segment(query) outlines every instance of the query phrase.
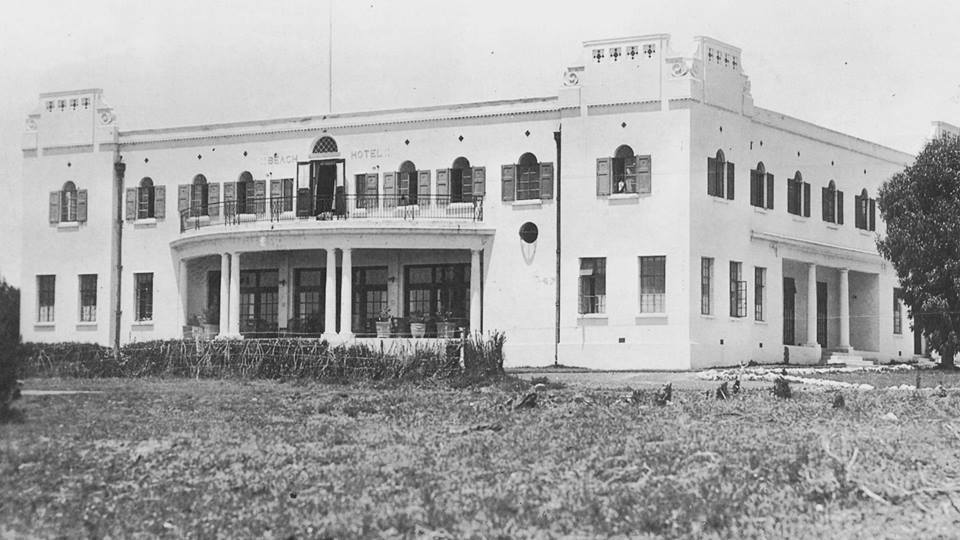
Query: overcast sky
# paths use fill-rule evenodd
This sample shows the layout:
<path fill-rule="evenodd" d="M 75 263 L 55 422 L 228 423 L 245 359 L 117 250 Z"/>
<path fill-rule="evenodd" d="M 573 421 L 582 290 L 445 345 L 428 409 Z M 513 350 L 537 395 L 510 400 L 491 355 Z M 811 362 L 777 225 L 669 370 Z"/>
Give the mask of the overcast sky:
<path fill-rule="evenodd" d="M 549 95 L 556 94 L 563 67 L 580 63 L 580 44 L 583 40 L 654 33 L 672 33 L 675 52 L 688 53 L 694 35 L 708 35 L 743 48 L 742 66 L 751 80 L 755 104 L 902 150 L 916 153 L 929 133 L 932 119 L 960 124 L 960 9 L 955 2 L 715 0 L 711 2 L 612 0 L 581 2 L 491 0 L 464 2 L 434 0 L 333 0 L 333 107 L 336 112 Z M 20 139 L 26 115 L 36 106 L 39 92 L 100 87 L 117 113 L 121 130 L 314 114 L 327 112 L 328 0 L 153 1 L 115 0 L 56 1 L 31 0 L 5 6 L 0 29 L 0 184 L 0 276 L 19 284 L 20 231 L 20 189 L 30 189 L 30 179 L 21 179 Z"/>

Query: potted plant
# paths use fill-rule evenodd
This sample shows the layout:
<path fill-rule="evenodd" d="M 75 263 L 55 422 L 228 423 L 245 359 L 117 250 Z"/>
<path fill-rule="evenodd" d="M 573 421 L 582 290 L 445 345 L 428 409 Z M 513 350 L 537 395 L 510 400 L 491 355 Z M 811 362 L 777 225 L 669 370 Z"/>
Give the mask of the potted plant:
<path fill-rule="evenodd" d="M 391 333 L 391 326 L 392 322 L 389 307 L 385 307 L 378 313 L 376 324 L 376 334 L 377 338 L 389 338 Z"/>
<path fill-rule="evenodd" d="M 415 312 L 410 315 L 410 331 L 413 338 L 421 338 L 425 337 L 426 331 L 426 325 L 427 317 L 423 314 L 419 312 Z"/>
<path fill-rule="evenodd" d="M 455 337 L 456 328 L 456 324 L 453 320 L 453 311 L 440 311 L 436 316 L 438 320 L 437 325 L 437 333 L 439 338 L 446 339 L 451 339 Z"/>
<path fill-rule="evenodd" d="M 203 327 L 205 336 L 216 336 L 219 332 L 219 312 L 211 308 L 206 308 L 199 316 L 200 322 Z"/>

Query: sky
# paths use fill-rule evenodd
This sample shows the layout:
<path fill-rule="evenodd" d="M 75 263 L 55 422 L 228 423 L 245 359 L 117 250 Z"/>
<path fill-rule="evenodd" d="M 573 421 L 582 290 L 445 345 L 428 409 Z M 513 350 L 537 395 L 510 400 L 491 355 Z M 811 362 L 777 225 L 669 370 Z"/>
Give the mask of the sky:
<path fill-rule="evenodd" d="M 556 95 L 563 67 L 581 64 L 581 41 L 656 33 L 671 33 L 674 51 L 683 54 L 691 52 L 693 35 L 707 35 L 742 48 L 742 67 L 751 80 L 754 104 L 914 154 L 924 145 L 934 119 L 960 124 L 960 2 L 868 0 L 758 0 L 697 2 L 689 1 L 592 0 L 588 2 L 528 1 L 348 0 L 165 0 L 161 2 L 137 0 L 33 0 L 5 6 L 0 30 L 0 176 L 0 276 L 18 285 L 21 251 L 20 190 L 31 189 L 31 179 L 23 179 L 20 143 L 26 117 L 37 105 L 39 92 L 101 87 L 123 130 L 328 113 L 328 18 L 332 14 L 332 105 L 334 112 Z"/>

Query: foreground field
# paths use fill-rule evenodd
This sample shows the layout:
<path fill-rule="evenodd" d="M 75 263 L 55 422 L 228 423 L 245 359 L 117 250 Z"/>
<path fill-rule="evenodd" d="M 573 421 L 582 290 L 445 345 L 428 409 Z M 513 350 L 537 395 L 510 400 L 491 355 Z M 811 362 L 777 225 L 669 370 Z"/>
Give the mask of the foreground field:
<path fill-rule="evenodd" d="M 95 390 L 101 393 L 29 396 L 18 402 L 26 421 L 0 427 L 0 536 L 129 537 L 133 536 L 206 537 L 539 537 L 652 536 L 808 538 L 813 537 L 917 538 L 952 537 L 960 525 L 959 394 L 942 397 L 903 391 L 846 393 L 846 409 L 832 409 L 833 394 L 796 388 L 793 400 L 778 400 L 763 389 L 749 388 L 729 401 L 716 401 L 700 391 L 678 391 L 669 407 L 653 407 L 648 393 L 632 404 L 627 391 L 568 389 L 543 391 L 537 408 L 512 410 L 502 404 L 519 393 L 515 387 L 457 391 L 409 386 L 370 387 L 177 380 L 32 380 L 26 388 Z"/>

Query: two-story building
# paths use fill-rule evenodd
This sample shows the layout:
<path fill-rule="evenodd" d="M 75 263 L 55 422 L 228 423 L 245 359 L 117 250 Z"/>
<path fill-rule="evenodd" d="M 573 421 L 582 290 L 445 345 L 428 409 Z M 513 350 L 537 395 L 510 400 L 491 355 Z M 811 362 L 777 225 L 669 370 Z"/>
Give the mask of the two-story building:
<path fill-rule="evenodd" d="M 913 159 L 907 154 L 754 106 L 739 48 L 705 37 L 696 38 L 696 52 L 689 56 L 672 53 L 668 34 L 584 42 L 583 64 L 565 69 L 557 95 L 524 99 L 144 130 L 123 131 L 99 89 L 42 94 L 24 135 L 22 334 L 27 341 L 123 342 L 183 337 L 185 330 L 205 321 L 222 338 L 313 336 L 336 341 L 376 338 L 378 319 L 389 319 L 391 336 L 417 334 L 410 324 L 426 320 L 426 337 L 449 336 L 449 326 L 506 332 L 508 365 L 560 363 L 607 369 L 686 369 L 750 362 L 814 362 L 834 353 L 881 359 L 909 357 L 917 351 L 892 267 L 877 254 L 875 238 L 884 231 L 874 204 L 879 185 Z"/>

